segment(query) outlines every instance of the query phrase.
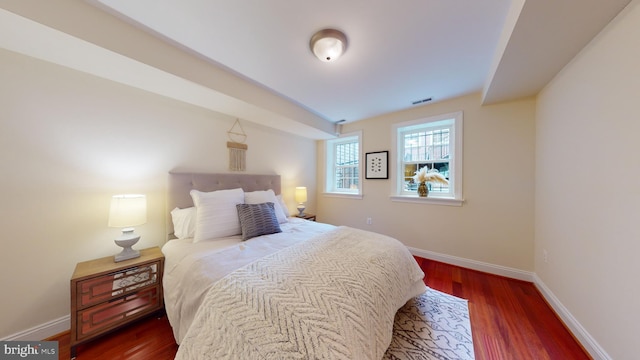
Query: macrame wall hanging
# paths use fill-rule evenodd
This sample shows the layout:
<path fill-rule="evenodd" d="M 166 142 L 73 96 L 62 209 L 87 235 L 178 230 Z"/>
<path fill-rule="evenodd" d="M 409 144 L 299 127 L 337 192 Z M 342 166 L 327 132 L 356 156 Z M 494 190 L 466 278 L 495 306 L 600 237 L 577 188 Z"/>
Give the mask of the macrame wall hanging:
<path fill-rule="evenodd" d="M 227 142 L 227 147 L 229 150 L 229 169 L 232 171 L 246 171 L 246 151 L 248 147 L 245 143 L 247 136 L 242 127 L 238 119 L 235 122 L 227 133 L 230 141 Z"/>

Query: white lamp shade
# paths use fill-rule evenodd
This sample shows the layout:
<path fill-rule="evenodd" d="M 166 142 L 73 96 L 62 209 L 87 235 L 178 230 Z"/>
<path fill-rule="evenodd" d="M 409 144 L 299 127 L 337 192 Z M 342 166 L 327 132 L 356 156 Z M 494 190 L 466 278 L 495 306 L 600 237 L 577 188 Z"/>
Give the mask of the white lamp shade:
<path fill-rule="evenodd" d="M 294 197 L 296 202 L 301 203 L 303 203 L 307 201 L 307 191 L 306 187 L 296 187 Z"/>
<path fill-rule="evenodd" d="M 116 195 L 112 197 L 108 225 L 110 227 L 130 227 L 146 223 L 147 219 L 147 207 L 145 195 L 133 194 L 126 194 L 124 195 Z"/>

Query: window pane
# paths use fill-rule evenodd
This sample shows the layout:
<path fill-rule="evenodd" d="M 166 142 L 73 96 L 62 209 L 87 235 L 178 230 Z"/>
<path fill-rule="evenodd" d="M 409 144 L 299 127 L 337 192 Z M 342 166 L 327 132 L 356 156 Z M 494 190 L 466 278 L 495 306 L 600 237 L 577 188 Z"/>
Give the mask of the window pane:
<path fill-rule="evenodd" d="M 414 164 L 417 168 L 419 170 L 425 167 L 430 170 L 435 169 L 449 181 L 449 162 L 428 162 L 426 163 L 422 163 Z M 440 192 L 449 193 L 449 185 L 436 182 L 428 182 L 427 185 L 430 192 Z M 417 190 L 417 184 L 412 184 L 414 182 L 411 178 L 410 186 L 407 190 Z"/>
<path fill-rule="evenodd" d="M 359 155 L 358 146 L 358 142 L 352 143 L 344 143 L 336 145 L 336 166 L 353 165 L 358 165 L 358 153 Z"/>
<path fill-rule="evenodd" d="M 449 140 L 450 130 L 446 128 L 444 129 L 440 129 L 428 131 L 418 131 L 404 134 L 404 161 L 417 161 L 432 160 L 449 159 Z"/>
<path fill-rule="evenodd" d="M 326 164 L 325 191 L 329 193 L 352 194 L 360 194 L 360 183 L 359 164 L 361 155 L 360 152 L 361 132 L 356 132 L 325 141 L 326 149 Z"/>
<path fill-rule="evenodd" d="M 419 163 L 405 163 L 404 168 L 404 182 L 403 191 L 416 191 L 418 185 L 413 178 L 417 171 L 425 166 L 429 169 L 435 169 L 449 181 L 449 162 L 421 162 Z M 440 192 L 449 192 L 449 185 L 437 183 L 428 183 L 429 191 Z"/>
<path fill-rule="evenodd" d="M 404 176 L 402 190 L 411 192 L 416 191 L 418 185 L 413 178 L 417 171 L 426 166 L 429 169 L 437 169 L 445 178 L 449 178 L 450 132 L 450 128 L 438 128 L 433 130 L 425 129 L 403 133 L 402 138 L 404 147 L 403 168 Z M 427 185 L 432 192 L 449 192 L 449 185 L 430 182 Z"/>
<path fill-rule="evenodd" d="M 440 176 L 428 176 L 427 186 L 434 198 L 455 200 L 451 204 L 461 204 L 462 196 L 462 145 L 463 113 L 459 112 L 408 121 L 394 125 L 397 154 L 397 174 L 394 185 L 395 193 L 400 196 L 399 201 L 404 201 L 401 197 L 418 197 L 417 192 L 418 185 L 413 178 L 419 169 L 425 169 L 430 172 L 437 171 Z M 442 184 L 443 177 L 449 184 Z M 442 204 L 449 203 L 445 200 Z"/>
<path fill-rule="evenodd" d="M 404 169 L 404 184 L 403 189 L 407 191 L 413 191 L 417 190 L 417 185 L 414 180 L 413 177 L 415 174 L 417 170 L 417 164 L 413 163 L 414 164 L 405 164 Z"/>
<path fill-rule="evenodd" d="M 342 143 L 336 144 L 335 152 L 336 156 L 335 163 L 336 167 L 335 171 L 336 177 L 336 189 L 351 189 L 349 190 L 357 189 L 358 185 L 359 151 L 359 142 L 350 142 L 348 143 Z"/>
<path fill-rule="evenodd" d="M 341 189 L 357 189 L 358 185 L 358 167 L 340 167 L 336 169 L 336 188 Z"/>

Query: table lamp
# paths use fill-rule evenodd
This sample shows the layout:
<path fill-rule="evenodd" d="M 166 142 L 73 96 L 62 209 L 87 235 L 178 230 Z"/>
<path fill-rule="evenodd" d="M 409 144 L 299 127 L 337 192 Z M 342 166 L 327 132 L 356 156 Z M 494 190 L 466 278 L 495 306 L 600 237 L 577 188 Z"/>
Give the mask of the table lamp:
<path fill-rule="evenodd" d="M 124 249 L 113 258 L 117 262 L 139 257 L 140 255 L 139 251 L 131 248 L 139 241 L 140 236 L 134 233 L 134 226 L 144 224 L 147 220 L 146 199 L 145 195 L 132 194 L 116 195 L 112 196 L 108 225 L 110 227 L 118 227 L 122 228 L 122 234 L 114 240 L 117 245 Z"/>
<path fill-rule="evenodd" d="M 294 195 L 295 201 L 299 203 L 298 204 L 297 208 L 299 212 L 298 217 L 303 217 L 304 215 L 305 206 L 304 204 L 307 200 L 307 191 L 306 187 L 297 187 L 296 186 Z"/>

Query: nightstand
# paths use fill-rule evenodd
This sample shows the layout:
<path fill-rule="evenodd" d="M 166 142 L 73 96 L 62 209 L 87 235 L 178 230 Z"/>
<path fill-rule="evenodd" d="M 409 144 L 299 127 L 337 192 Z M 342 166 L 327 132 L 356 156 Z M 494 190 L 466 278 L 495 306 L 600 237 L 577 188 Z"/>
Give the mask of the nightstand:
<path fill-rule="evenodd" d="M 162 281 L 164 262 L 164 257 L 159 247 L 140 250 L 141 257 L 116 263 L 113 256 L 78 263 L 71 279 L 71 325 L 70 342 L 72 359 L 76 357 L 76 347 L 81 344 L 128 324 L 140 318 L 163 309 Z"/>
<path fill-rule="evenodd" d="M 301 216 L 297 215 L 294 216 L 296 217 L 312 221 L 316 221 L 316 216 L 315 214 L 305 213 Z"/>

